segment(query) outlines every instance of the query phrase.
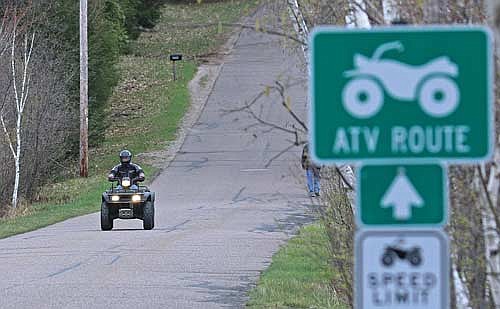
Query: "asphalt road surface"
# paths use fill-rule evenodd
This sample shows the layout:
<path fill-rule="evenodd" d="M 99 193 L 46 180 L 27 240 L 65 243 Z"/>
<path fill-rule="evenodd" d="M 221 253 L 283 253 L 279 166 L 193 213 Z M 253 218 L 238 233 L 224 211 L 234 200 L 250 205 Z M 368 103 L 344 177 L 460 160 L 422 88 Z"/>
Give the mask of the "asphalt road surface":
<path fill-rule="evenodd" d="M 269 264 L 273 255 L 299 224 L 308 221 L 306 191 L 300 183 L 302 174 L 299 168 L 299 149 L 292 150 L 265 167 L 271 158 L 289 145 L 291 137 L 284 133 L 261 126 L 252 126 L 256 122 L 244 112 L 228 113 L 224 111 L 237 108 L 260 92 L 266 83 L 271 84 L 280 75 L 283 82 L 296 84 L 288 90 L 293 106 L 304 116 L 306 93 L 303 83 L 293 80 L 306 74 L 298 69 L 301 63 L 300 50 L 295 53 L 282 50 L 282 38 L 244 30 L 240 35 L 232 53 L 226 57 L 222 69 L 200 118 L 189 131 L 181 149 L 170 165 L 153 181 L 152 188 L 157 193 L 155 230 L 142 231 L 142 221 L 116 220 L 114 231 L 100 232 L 98 213 L 72 219 L 40 230 L 0 240 L 0 308 L 237 308 L 245 305 L 247 293 L 256 282 L 260 274 Z M 266 121 L 289 125 L 293 122 L 278 104 L 280 98 L 272 92 L 270 97 L 264 97 L 254 110 Z M 96 197 L 96 203 L 100 204 L 100 197 Z"/>

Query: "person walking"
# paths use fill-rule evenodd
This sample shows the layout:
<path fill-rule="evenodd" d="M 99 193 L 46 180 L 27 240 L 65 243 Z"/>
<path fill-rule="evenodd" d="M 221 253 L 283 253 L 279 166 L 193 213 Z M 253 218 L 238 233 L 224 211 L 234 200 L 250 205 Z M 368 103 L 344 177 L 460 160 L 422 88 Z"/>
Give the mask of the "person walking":
<path fill-rule="evenodd" d="M 306 172 L 307 185 L 309 192 L 310 197 L 320 197 L 320 167 L 314 164 L 310 158 L 308 148 L 308 144 L 305 144 L 302 152 L 301 163 L 302 167 Z"/>

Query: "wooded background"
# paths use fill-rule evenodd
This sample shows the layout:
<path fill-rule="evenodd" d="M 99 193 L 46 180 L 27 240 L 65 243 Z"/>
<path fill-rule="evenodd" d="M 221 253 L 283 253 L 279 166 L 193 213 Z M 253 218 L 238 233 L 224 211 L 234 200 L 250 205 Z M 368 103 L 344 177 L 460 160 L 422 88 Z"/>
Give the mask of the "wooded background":
<path fill-rule="evenodd" d="M 32 1 L 0 0 L 0 17 L 2 15 L 3 41 L 0 37 L 0 50 L 3 51 L 0 58 L 0 113 L 5 121 L 5 126 L 12 142 L 15 144 L 16 108 L 14 102 L 12 59 L 18 64 L 16 70 L 19 82 L 22 76 L 22 63 L 24 55 L 24 43 L 25 35 L 34 35 L 32 57 L 26 72 L 29 78 L 29 96 L 22 119 L 21 139 L 22 143 L 20 161 L 22 167 L 20 176 L 19 193 L 26 203 L 34 198 L 40 186 L 48 182 L 74 173 L 79 151 L 79 2 L 72 0 L 36 0 Z M 103 140 L 105 131 L 108 123 L 113 120 L 108 118 L 106 112 L 107 101 L 119 79 L 116 64 L 121 54 L 126 53 L 130 40 L 135 40 L 144 29 L 152 28 L 159 16 L 159 7 L 163 1 L 155 0 L 89 0 L 89 141 L 91 146 L 98 146 Z M 15 174 L 14 159 L 10 149 L 7 136 L 3 131 L 0 135 L 0 216 L 10 206 Z M 16 30 L 17 39 L 13 58 L 11 54 L 13 27 L 14 22 L 18 23 Z M 21 88 L 20 81 L 17 88 Z"/>

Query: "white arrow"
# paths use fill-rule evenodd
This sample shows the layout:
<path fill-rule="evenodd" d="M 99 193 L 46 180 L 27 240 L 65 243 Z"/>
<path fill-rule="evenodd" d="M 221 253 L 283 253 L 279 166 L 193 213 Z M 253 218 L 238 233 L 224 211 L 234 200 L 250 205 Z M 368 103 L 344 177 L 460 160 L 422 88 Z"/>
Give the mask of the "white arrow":
<path fill-rule="evenodd" d="M 406 175 L 404 168 L 400 168 L 397 175 L 384 195 L 381 202 L 381 206 L 384 208 L 393 207 L 393 218 L 397 220 L 407 220 L 411 218 L 411 213 L 412 207 L 423 207 L 423 200 L 411 182 Z"/>

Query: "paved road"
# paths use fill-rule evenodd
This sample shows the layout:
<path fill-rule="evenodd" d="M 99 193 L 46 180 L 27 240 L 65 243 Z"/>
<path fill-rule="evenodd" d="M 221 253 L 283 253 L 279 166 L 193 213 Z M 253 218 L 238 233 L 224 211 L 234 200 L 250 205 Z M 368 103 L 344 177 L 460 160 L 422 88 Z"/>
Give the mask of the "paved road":
<path fill-rule="evenodd" d="M 277 131 L 252 135 L 263 130 L 255 127 L 245 130 L 253 122 L 245 113 L 225 114 L 222 110 L 237 107 L 262 89 L 261 84 L 270 83 L 278 76 L 301 76 L 296 66 L 301 61 L 298 57 L 282 51 L 278 38 L 243 30 L 232 54 L 227 57 L 215 86 L 199 119 L 189 131 L 184 144 L 174 160 L 154 182 L 151 187 L 158 193 L 156 227 L 153 231 L 143 231 L 141 221 L 119 221 L 112 232 L 100 232 L 98 213 L 73 219 L 36 231 L 0 240 L 0 308 L 233 308 L 244 306 L 247 293 L 265 267 L 269 265 L 272 256 L 297 225 L 308 220 L 305 193 L 295 174 L 299 173 L 297 150 L 286 154 L 265 168 L 265 164 L 288 144 L 284 139 L 288 137 Z M 273 95 L 262 100 L 262 107 L 257 109 L 266 120 L 287 124 L 290 120 L 283 113 L 271 108 L 278 98 Z M 303 86 L 294 86 L 290 92 L 299 111 L 304 113 L 306 92 Z"/>

